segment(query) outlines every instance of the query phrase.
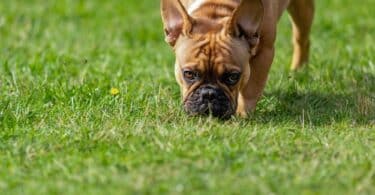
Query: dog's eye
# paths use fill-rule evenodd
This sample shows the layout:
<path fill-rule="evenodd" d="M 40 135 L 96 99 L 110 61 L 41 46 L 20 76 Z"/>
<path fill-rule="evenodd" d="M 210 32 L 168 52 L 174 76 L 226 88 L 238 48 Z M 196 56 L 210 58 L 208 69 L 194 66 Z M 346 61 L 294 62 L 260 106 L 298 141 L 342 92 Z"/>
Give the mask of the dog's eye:
<path fill-rule="evenodd" d="M 229 85 L 233 85 L 237 84 L 238 80 L 239 81 L 241 74 L 238 72 L 231 72 L 233 73 L 228 73 L 224 75 L 224 82 Z"/>
<path fill-rule="evenodd" d="M 195 81 L 199 76 L 199 75 L 196 71 L 186 70 L 184 71 L 183 72 L 184 78 L 188 81 Z"/>

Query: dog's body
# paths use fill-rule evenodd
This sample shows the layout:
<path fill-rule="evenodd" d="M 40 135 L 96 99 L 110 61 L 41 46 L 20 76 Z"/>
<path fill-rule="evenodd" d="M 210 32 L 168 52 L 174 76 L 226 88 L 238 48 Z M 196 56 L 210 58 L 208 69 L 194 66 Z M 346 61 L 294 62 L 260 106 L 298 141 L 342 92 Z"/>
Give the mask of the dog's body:
<path fill-rule="evenodd" d="M 219 117 L 227 117 L 236 112 L 242 116 L 246 116 L 250 111 L 254 110 L 257 102 L 261 96 L 267 80 L 268 73 L 274 57 L 274 45 L 276 37 L 277 23 L 285 8 L 289 11 L 293 24 L 294 55 L 291 69 L 298 69 L 308 61 L 309 51 L 309 35 L 314 13 L 314 0 L 186 0 L 161 0 L 162 14 L 166 35 L 166 41 L 174 48 L 176 55 L 176 78 L 182 89 L 185 108 L 190 114 L 198 114 L 209 113 Z"/>

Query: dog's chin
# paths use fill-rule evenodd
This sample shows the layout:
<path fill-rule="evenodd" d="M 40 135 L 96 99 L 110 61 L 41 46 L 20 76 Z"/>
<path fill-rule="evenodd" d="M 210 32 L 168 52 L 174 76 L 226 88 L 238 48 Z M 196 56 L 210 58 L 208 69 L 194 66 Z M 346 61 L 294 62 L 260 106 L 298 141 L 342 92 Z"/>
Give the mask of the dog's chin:
<path fill-rule="evenodd" d="M 185 100 L 184 105 L 185 110 L 189 115 L 194 116 L 200 116 L 198 115 L 209 116 L 209 115 L 222 119 L 229 119 L 235 112 L 236 105 L 233 105 L 233 104 L 228 97 L 224 94 L 223 94 L 212 100 L 207 100 L 202 98 L 199 93 L 194 93 L 191 95 Z"/>

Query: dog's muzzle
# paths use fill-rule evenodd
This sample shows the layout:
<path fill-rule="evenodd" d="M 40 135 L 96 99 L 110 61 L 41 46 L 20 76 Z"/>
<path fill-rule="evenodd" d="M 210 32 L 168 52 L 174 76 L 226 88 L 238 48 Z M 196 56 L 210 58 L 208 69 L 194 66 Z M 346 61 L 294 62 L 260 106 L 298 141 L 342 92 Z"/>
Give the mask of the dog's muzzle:
<path fill-rule="evenodd" d="M 215 86 L 209 85 L 204 85 L 194 91 L 185 101 L 184 105 L 186 112 L 192 115 L 212 115 L 212 116 L 224 119 L 229 118 L 235 111 L 234 107 L 229 99 L 222 89 Z"/>

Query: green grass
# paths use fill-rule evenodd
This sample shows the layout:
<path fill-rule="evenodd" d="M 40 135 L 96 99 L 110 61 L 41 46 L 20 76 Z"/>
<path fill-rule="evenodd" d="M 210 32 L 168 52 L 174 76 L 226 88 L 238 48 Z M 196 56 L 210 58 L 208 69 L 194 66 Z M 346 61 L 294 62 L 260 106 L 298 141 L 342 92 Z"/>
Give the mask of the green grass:
<path fill-rule="evenodd" d="M 259 104 L 257 112 L 247 119 L 234 118 L 228 121 L 220 121 L 210 118 L 191 118 L 185 115 L 181 107 L 179 89 L 174 79 L 173 64 L 174 57 L 170 49 L 163 41 L 158 5 L 158 1 L 114 0 L 109 1 L 57 0 L 6 0 L 0 2 L 0 194 L 110 194 L 148 193 L 193 194 L 375 194 L 375 39 L 373 35 L 375 31 L 375 0 L 363 0 L 359 2 L 343 0 L 317 1 L 317 14 L 314 27 L 311 63 L 309 67 L 298 73 L 289 73 L 289 67 L 292 51 L 290 42 L 291 32 L 287 14 L 283 17 L 279 26 L 277 53 L 264 98 Z M 120 94 L 115 97 L 108 92 L 113 87 L 120 88 Z"/>

